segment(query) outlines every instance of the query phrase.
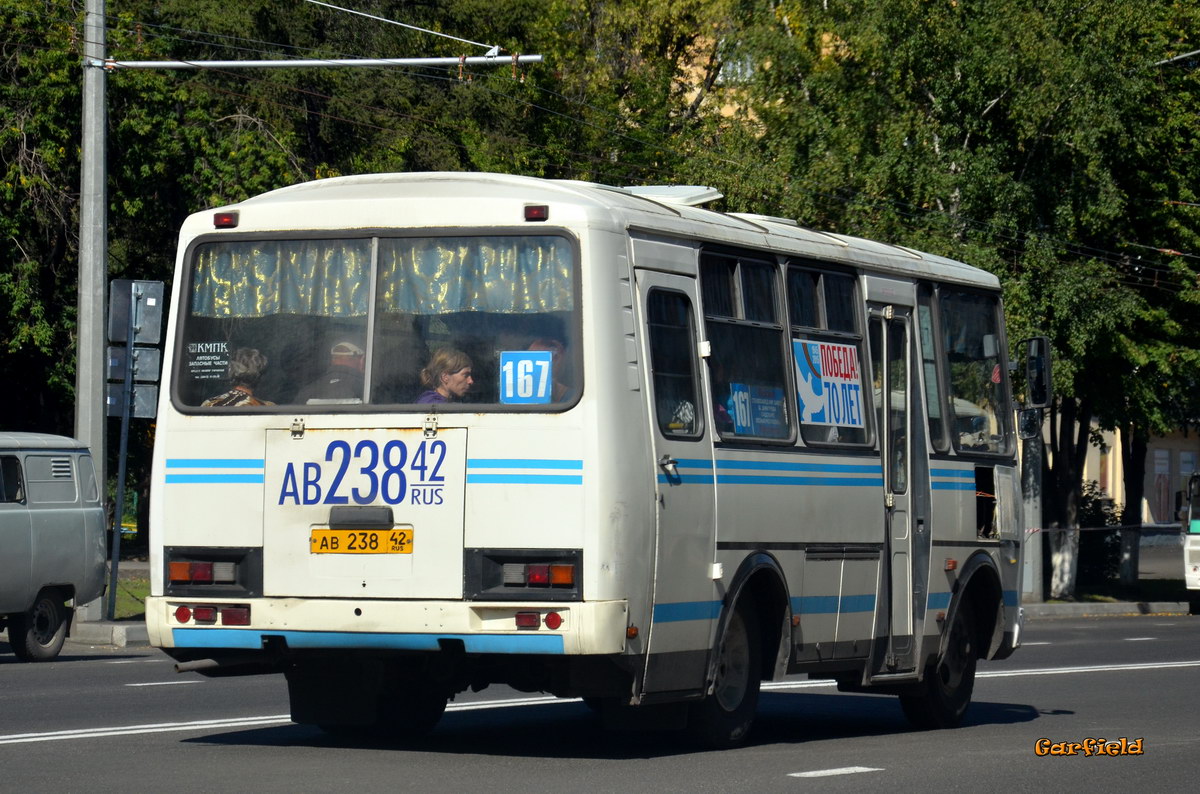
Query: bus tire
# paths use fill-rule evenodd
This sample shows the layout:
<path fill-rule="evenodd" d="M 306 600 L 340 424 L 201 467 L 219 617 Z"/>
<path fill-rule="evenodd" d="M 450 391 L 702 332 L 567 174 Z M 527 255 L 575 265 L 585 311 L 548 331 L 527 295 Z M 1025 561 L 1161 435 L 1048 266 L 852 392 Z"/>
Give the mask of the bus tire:
<path fill-rule="evenodd" d="M 759 627 L 756 614 L 743 598 L 731 615 L 718 646 L 716 664 L 711 694 L 691 706 L 687 729 L 694 739 L 705 746 L 717 749 L 733 747 L 743 742 L 750 731 L 756 712 L 761 680 L 761 648 Z"/>
<path fill-rule="evenodd" d="M 411 690 L 403 693 L 397 692 L 386 697 L 380 705 L 378 724 L 381 735 L 395 741 L 409 741 L 423 738 L 434 729 L 446 710 L 448 699 L 447 695 L 438 688 L 428 686 L 424 688 L 415 687 Z"/>
<path fill-rule="evenodd" d="M 914 726 L 922 730 L 953 728 L 959 725 L 971 700 L 977 664 L 976 629 L 968 603 L 962 603 L 956 611 L 943 655 L 929 669 L 914 693 L 900 695 L 900 704 L 905 715 Z"/>
<path fill-rule="evenodd" d="M 58 656 L 65 641 L 68 611 L 55 590 L 45 590 L 40 593 L 31 608 L 26 612 L 10 615 L 8 623 L 9 642 L 16 657 L 24 662 L 42 662 L 52 660 Z"/>

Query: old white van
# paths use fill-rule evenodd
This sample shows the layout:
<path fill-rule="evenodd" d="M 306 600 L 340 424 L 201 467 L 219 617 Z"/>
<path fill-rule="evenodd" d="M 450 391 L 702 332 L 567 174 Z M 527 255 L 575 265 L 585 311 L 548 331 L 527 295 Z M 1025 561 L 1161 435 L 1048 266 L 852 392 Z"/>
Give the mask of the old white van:
<path fill-rule="evenodd" d="M 7 628 L 9 642 L 15 655 L 23 661 L 47 661 L 57 656 L 69 631 L 75 605 L 90 601 L 103 594 L 106 568 L 104 511 L 89 449 L 80 441 L 62 436 L 33 433 L 0 433 L 0 560 L 0 629 Z"/>

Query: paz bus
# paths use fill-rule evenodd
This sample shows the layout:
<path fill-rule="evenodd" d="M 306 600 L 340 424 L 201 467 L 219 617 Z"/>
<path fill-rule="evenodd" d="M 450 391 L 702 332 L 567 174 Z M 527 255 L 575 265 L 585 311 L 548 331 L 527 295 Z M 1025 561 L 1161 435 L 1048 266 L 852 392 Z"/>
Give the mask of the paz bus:
<path fill-rule="evenodd" d="M 898 246 L 809 230 L 788 219 L 705 209 L 720 193 L 698 187 L 614 187 L 479 172 L 354 175 L 299 184 L 188 217 L 181 232 L 153 464 L 152 594 L 145 606 L 150 639 L 187 669 L 213 676 L 284 672 L 294 721 L 327 729 L 413 736 L 432 729 L 455 694 L 496 684 L 584 700 L 608 722 L 684 726 L 700 741 L 720 748 L 743 740 L 754 717 L 761 682 L 796 673 L 835 681 L 843 691 L 894 693 L 911 722 L 923 727 L 956 726 L 970 702 L 977 660 L 1007 657 L 1019 643 L 1022 522 L 1008 358 L 998 279 L 965 264 Z"/>

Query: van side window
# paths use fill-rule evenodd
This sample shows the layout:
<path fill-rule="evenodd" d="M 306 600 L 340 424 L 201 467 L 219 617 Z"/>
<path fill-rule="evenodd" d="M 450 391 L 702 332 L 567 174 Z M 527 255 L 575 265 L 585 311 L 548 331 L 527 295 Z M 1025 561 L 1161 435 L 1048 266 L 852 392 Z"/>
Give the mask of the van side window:
<path fill-rule="evenodd" d="M 30 501 L 34 503 L 73 503 L 77 500 L 76 482 L 71 458 L 66 456 L 36 455 L 27 455 L 25 460 L 26 470 L 26 480 Z"/>
<path fill-rule="evenodd" d="M 7 502 L 23 502 L 25 498 L 24 482 L 19 459 L 15 456 L 0 456 L 0 501 Z"/>
<path fill-rule="evenodd" d="M 773 263 L 748 257 L 706 252 L 701 256 L 701 278 L 706 336 L 712 347 L 709 360 L 715 425 L 722 438 L 749 438 L 783 440 L 791 437 L 791 421 L 787 398 L 786 373 L 783 353 L 784 335 L 777 299 L 777 267 Z"/>
<path fill-rule="evenodd" d="M 857 281 L 851 274 L 830 272 L 792 265 L 787 269 L 787 289 L 801 434 L 806 444 L 845 444 L 864 445 L 869 443 L 870 398 L 865 396 L 866 373 L 863 364 L 863 339 Z"/>

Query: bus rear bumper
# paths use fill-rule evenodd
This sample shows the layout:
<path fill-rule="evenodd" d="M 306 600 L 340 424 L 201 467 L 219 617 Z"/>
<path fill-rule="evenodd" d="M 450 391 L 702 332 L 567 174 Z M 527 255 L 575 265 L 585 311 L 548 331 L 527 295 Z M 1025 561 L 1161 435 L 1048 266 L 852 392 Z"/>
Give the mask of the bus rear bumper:
<path fill-rule="evenodd" d="M 625 649 L 628 606 L 625 601 L 496 603 L 492 602 L 394 601 L 270 598 L 246 599 L 212 599 L 149 597 L 146 602 L 146 619 L 150 643 L 159 648 L 257 651 L 268 647 L 302 650 L 333 650 L 350 649 L 419 652 L 458 648 L 469 654 L 589 655 L 622 653 Z M 221 610 L 229 607 L 249 609 L 249 622 L 245 625 L 227 625 Z M 538 613 L 536 628 L 516 628 L 517 613 Z M 202 624 L 195 619 L 196 607 L 215 607 L 216 619 Z"/>

